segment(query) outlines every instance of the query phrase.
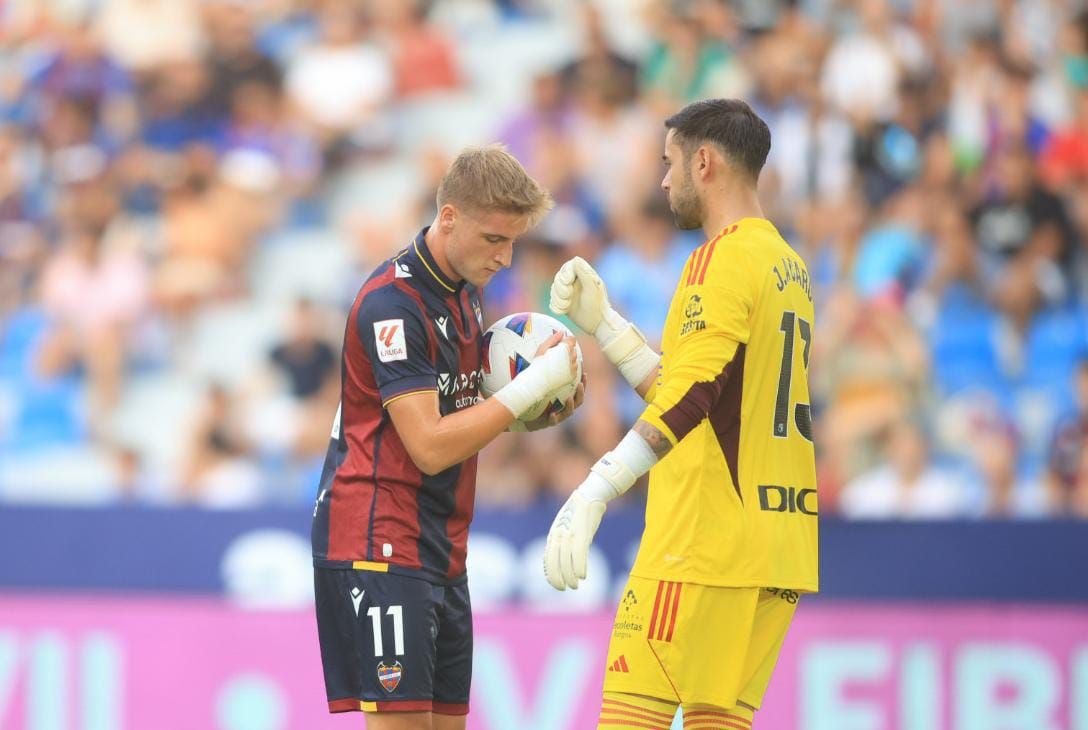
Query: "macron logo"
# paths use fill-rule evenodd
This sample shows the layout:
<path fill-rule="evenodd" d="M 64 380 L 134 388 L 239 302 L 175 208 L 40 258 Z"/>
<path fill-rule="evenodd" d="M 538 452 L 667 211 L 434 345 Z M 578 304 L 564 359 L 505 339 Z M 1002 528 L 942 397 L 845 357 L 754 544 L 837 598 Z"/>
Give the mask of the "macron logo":
<path fill-rule="evenodd" d="M 412 275 L 406 264 L 399 262 L 395 262 L 395 278 L 411 278 Z"/>
<path fill-rule="evenodd" d="M 439 316 L 434 319 L 434 321 L 444 337 L 448 340 L 449 336 L 446 328 L 448 317 L 446 316 Z"/>
<path fill-rule="evenodd" d="M 381 362 L 389 362 L 407 359 L 406 344 L 403 321 L 402 319 L 393 319 L 380 321 L 374 323 L 375 342 L 378 350 L 378 357 Z"/>
<path fill-rule="evenodd" d="M 351 592 L 351 598 L 356 616 L 359 616 L 360 605 L 365 592 L 356 587 L 354 587 Z"/>

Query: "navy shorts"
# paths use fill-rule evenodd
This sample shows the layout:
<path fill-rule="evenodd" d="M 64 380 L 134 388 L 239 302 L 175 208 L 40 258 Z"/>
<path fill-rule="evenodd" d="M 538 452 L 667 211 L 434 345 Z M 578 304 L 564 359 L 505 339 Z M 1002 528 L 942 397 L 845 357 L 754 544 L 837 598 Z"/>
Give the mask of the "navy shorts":
<path fill-rule="evenodd" d="M 315 567 L 315 599 L 319 639 L 329 712 L 360 711 L 377 712 L 400 711 L 428 711 L 449 715 L 468 714 L 473 648 L 471 610 L 467 584 L 438 585 L 421 578 L 368 570 Z"/>

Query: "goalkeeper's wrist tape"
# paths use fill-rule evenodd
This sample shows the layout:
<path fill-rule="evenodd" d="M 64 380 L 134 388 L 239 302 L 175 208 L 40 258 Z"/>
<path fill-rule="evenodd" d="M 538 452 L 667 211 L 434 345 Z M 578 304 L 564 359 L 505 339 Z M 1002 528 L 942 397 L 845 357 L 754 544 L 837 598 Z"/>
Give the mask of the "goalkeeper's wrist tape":
<path fill-rule="evenodd" d="M 606 454 L 591 467 L 590 478 L 579 487 L 579 491 L 589 500 L 607 502 L 629 490 L 638 477 L 646 473 L 659 459 L 644 438 L 634 431 L 629 431 L 616 448 Z"/>
<path fill-rule="evenodd" d="M 631 387 L 636 389 L 650 374 L 656 371 L 661 357 L 648 345 L 645 337 L 634 324 L 624 319 L 613 310 L 608 310 L 594 333 L 607 359 L 614 364 Z"/>

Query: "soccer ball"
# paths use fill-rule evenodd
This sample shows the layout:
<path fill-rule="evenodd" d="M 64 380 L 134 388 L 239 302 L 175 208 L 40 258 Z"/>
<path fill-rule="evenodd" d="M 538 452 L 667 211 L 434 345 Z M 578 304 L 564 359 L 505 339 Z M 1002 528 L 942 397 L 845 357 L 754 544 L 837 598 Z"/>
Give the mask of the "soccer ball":
<path fill-rule="evenodd" d="M 532 312 L 522 312 L 509 315 L 495 322 L 483 335 L 481 395 L 488 398 L 511 381 L 516 375 L 529 366 L 541 344 L 556 332 L 561 332 L 566 336 L 572 336 L 571 331 L 556 319 L 543 314 Z M 545 414 L 549 414 L 562 410 L 567 400 L 573 396 L 580 381 L 582 368 L 582 354 L 576 342 L 577 376 L 572 384 L 561 387 L 536 404 L 523 416 L 522 421 L 532 421 Z"/>

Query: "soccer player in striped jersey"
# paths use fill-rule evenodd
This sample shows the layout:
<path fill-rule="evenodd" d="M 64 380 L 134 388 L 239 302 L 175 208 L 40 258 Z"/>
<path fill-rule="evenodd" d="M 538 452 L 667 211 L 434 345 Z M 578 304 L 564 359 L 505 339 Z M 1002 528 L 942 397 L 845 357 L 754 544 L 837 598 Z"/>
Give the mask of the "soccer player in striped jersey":
<path fill-rule="evenodd" d="M 312 533 L 318 630 L 329 712 L 364 711 L 370 730 L 463 730 L 468 709 L 472 658 L 472 623 L 465 565 L 468 530 L 473 510 L 477 452 L 543 398 L 571 382 L 575 374 L 573 339 L 550 338 L 532 364 L 491 398 L 479 400 L 482 330 L 480 291 L 499 269 L 510 266 L 514 242 L 550 208 L 550 197 L 505 150 L 494 146 L 464 150 L 453 162 L 438 189 L 436 218 L 396 256 L 378 266 L 358 293 L 347 322 L 342 360 L 342 401 L 336 415 L 313 516 Z M 561 421 L 582 401 L 581 386 L 563 411 L 529 424 L 540 427 Z"/>
<path fill-rule="evenodd" d="M 559 512 L 548 535 L 544 567 L 548 580 L 558 589 L 575 588 L 586 573 L 586 554 L 609 500 L 625 492 L 643 473 L 650 472 L 645 532 L 614 623 L 599 723 L 600 728 L 668 728 L 678 705 L 684 708 L 685 728 L 749 728 L 762 699 L 800 595 L 818 590 L 816 482 L 807 370 L 814 328 L 810 281 L 805 264 L 763 214 L 755 185 L 772 143 L 767 126 L 743 101 L 718 99 L 692 103 L 666 121 L 664 188 L 678 225 L 685 229 L 702 228 L 708 239 L 689 259 L 668 311 L 659 359 L 638 331 L 610 307 L 603 282 L 583 259 L 573 259 L 560 268 L 553 283 L 551 307 L 597 338 L 605 353 L 648 404 L 639 421 L 614 450 L 599 460 Z"/>

